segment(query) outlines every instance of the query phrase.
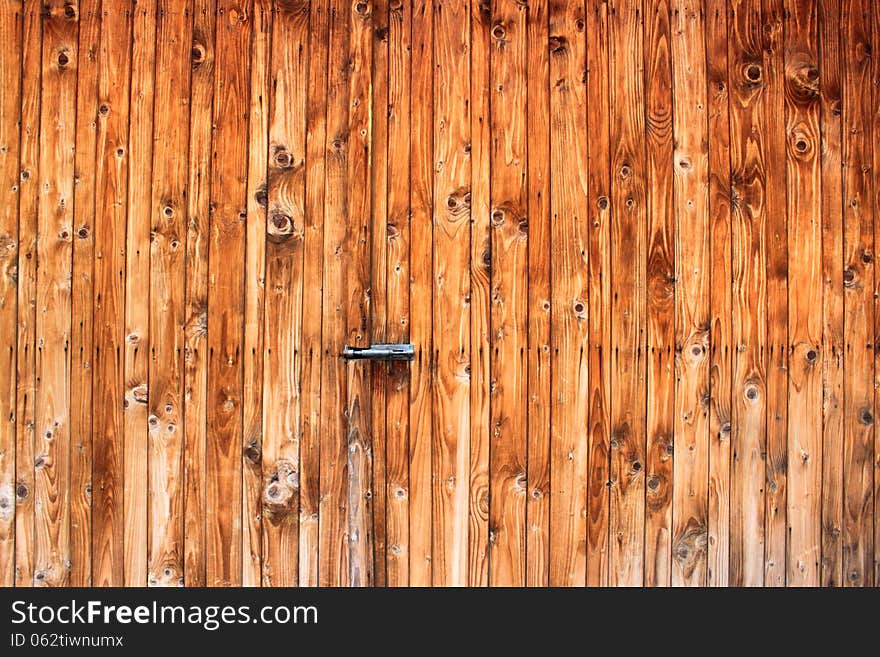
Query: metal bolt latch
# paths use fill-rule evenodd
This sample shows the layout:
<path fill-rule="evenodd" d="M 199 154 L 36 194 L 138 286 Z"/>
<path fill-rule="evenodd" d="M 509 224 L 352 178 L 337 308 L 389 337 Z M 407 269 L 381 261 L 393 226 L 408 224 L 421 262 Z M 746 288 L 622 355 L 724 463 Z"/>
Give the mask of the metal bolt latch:
<path fill-rule="evenodd" d="M 346 345 L 341 355 L 345 360 L 366 360 L 389 361 L 412 361 L 414 358 L 414 345 L 406 343 L 398 343 L 396 344 L 374 344 L 368 347 L 354 347 Z"/>

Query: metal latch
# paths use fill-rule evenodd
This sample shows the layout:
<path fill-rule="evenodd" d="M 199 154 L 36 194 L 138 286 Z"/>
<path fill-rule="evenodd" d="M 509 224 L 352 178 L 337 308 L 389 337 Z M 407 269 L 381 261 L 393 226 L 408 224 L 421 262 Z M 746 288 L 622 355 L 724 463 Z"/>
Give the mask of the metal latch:
<path fill-rule="evenodd" d="M 368 347 L 354 347 L 346 345 L 341 355 L 345 360 L 367 360 L 390 361 L 412 361 L 414 358 L 414 348 L 413 344 L 396 343 L 398 344 L 374 344 Z"/>

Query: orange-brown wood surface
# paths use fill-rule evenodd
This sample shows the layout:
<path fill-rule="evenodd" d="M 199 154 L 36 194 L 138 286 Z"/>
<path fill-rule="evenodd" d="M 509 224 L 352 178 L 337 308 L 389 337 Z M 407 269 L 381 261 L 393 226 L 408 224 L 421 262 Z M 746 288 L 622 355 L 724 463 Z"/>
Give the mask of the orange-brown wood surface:
<path fill-rule="evenodd" d="M 22 586 L 320 586 L 872 586 L 880 584 L 880 436 L 877 432 L 878 283 L 875 271 L 879 188 L 872 177 L 880 159 L 880 59 L 871 55 L 880 36 L 880 10 L 869 0 L 306 0 L 1 0 L 0 22 L 0 584 Z M 413 362 L 373 363 L 340 359 L 343 346 L 412 342 Z"/>

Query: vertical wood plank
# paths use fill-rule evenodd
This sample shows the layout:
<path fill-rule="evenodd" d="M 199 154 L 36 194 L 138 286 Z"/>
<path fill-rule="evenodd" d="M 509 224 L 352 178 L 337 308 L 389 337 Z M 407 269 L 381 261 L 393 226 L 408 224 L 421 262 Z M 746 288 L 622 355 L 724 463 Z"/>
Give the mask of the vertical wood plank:
<path fill-rule="evenodd" d="M 348 171 L 349 190 L 344 253 L 344 277 L 345 343 L 358 346 L 369 344 L 372 338 L 371 315 L 371 189 L 372 127 L 370 117 L 374 110 L 372 46 L 375 0 L 355 0 L 351 6 L 350 15 L 348 144 Z M 343 408 L 346 419 L 346 437 L 348 484 L 348 498 L 349 586 L 371 586 L 374 582 L 372 507 L 373 444 L 372 440 L 371 367 L 369 362 L 352 362 L 346 366 L 346 396 Z"/>
<path fill-rule="evenodd" d="M 487 586 L 489 579 L 489 477 L 491 380 L 490 363 L 490 287 L 491 269 L 490 216 L 491 145 L 490 140 L 490 72 L 489 68 L 491 17 L 491 1 L 471 1 L 471 73 L 470 77 L 471 137 L 471 260 L 470 268 L 471 288 L 470 302 L 471 314 L 470 472 L 468 556 L 468 585 L 473 586 Z"/>
<path fill-rule="evenodd" d="M 526 524 L 525 520 L 527 481 L 528 378 L 529 256 L 527 102 L 527 47 L 526 8 L 501 0 L 494 0 L 492 7 L 491 47 L 490 51 L 491 194 L 491 302 L 490 369 L 492 373 L 490 453 L 489 586 L 524 586 L 526 574 Z"/>
<path fill-rule="evenodd" d="M 586 158 L 587 139 L 586 128 L 586 21 L 583 3 L 554 1 L 550 7 L 550 159 L 554 174 L 551 178 L 551 242 L 555 245 L 551 257 L 551 412 L 550 586 L 581 586 L 585 583 L 586 543 L 587 416 L 589 345 L 588 237 L 585 233 L 587 177 Z"/>
<path fill-rule="evenodd" d="M 206 584 L 210 586 L 240 586 L 242 567 L 241 540 L 242 446 L 243 424 L 242 408 L 243 382 L 242 354 L 243 348 L 244 282 L 249 86 L 250 76 L 249 59 L 252 3 L 247 0 L 220 0 L 217 11 L 214 92 L 208 292 L 208 357 L 206 481 Z"/>
<path fill-rule="evenodd" d="M 150 181 L 152 172 L 154 139 L 158 137 L 161 151 L 163 134 L 154 131 L 154 111 L 158 2 L 133 4 L 130 113 L 127 119 L 130 138 L 129 154 L 128 211 L 125 232 L 125 289 L 123 375 L 124 494 L 123 513 L 125 553 L 124 558 L 124 580 L 127 585 L 142 586 L 148 584 L 149 551 L 153 543 L 150 534 L 150 431 L 159 427 L 147 417 L 151 414 L 149 386 L 151 337 L 150 329 L 151 281 L 151 228 L 154 224 L 153 204 Z M 106 11 L 117 11 L 112 6 L 104 5 Z"/>
<path fill-rule="evenodd" d="M 633 0 L 612 3 L 609 9 L 609 36 L 611 63 L 610 84 L 612 156 L 611 233 L 611 327 L 613 352 L 611 386 L 611 460 L 610 569 L 609 584 L 619 586 L 643 584 L 644 544 L 646 418 L 645 359 L 646 234 L 646 167 L 644 145 L 645 124 L 644 115 L 642 12 L 641 3 Z"/>
<path fill-rule="evenodd" d="M 72 273 L 71 386 L 70 539 L 71 564 L 69 585 L 74 586 L 89 586 L 92 580 L 91 519 L 92 445 L 92 396 L 93 310 L 94 290 L 93 279 L 95 195 L 94 172 L 96 154 L 98 54 L 101 21 L 99 0 L 81 0 L 79 4 L 79 58 L 77 70 L 77 116 L 74 185 L 74 231 Z"/>
<path fill-rule="evenodd" d="M 549 47 L 549 3 L 545 0 L 537 0 L 529 4 L 527 30 L 527 134 L 528 166 L 527 176 L 528 258 L 528 422 L 526 434 L 527 487 L 526 491 L 526 586 L 547 586 L 549 582 L 550 554 L 549 500 L 550 472 L 550 406 L 551 392 L 550 351 L 551 305 L 550 252 L 552 243 L 550 233 L 550 110 Z"/>
<path fill-rule="evenodd" d="M 298 541 L 300 453 L 300 356 L 303 305 L 303 230 L 305 182 L 308 19 L 307 6 L 299 3 L 278 3 L 272 26 L 272 54 L 270 59 L 268 201 L 266 232 L 266 278 L 267 300 L 264 319 L 265 343 L 263 394 L 263 413 L 264 435 L 262 452 L 263 476 L 263 585 L 292 586 L 298 582 Z"/>
<path fill-rule="evenodd" d="M 842 149 L 842 74 L 840 40 L 840 0 L 820 0 L 818 7 L 819 37 L 819 63 L 821 155 L 822 269 L 823 286 L 822 315 L 822 396 L 823 408 L 821 518 L 821 585 L 843 586 L 842 555 L 843 507 L 843 457 L 844 435 L 843 413 L 844 375 L 844 330 Z"/>
<path fill-rule="evenodd" d="M 470 446 L 469 376 L 470 358 L 470 277 L 469 273 L 471 200 L 469 79 L 470 7 L 468 0 L 438 0 L 433 6 L 434 28 L 443 38 L 434 39 L 434 87 L 433 302 L 434 350 L 433 415 L 434 425 L 432 463 L 433 489 L 433 585 L 465 585 L 467 580 L 468 513 Z"/>
<path fill-rule="evenodd" d="M 371 217 L 370 272 L 371 342 L 388 342 L 388 278 L 386 245 L 388 241 L 388 198 L 389 65 L 388 39 L 389 25 L 389 0 L 376 0 L 372 10 L 372 37 L 371 41 L 372 71 L 371 147 L 369 162 Z M 390 363 L 375 363 L 371 369 L 370 407 L 372 412 L 371 427 L 372 482 L 369 489 L 371 515 L 366 521 L 372 524 L 373 548 L 374 586 L 385 587 L 387 582 L 387 500 L 386 493 L 387 389 L 391 372 Z"/>
<path fill-rule="evenodd" d="M 329 25 L 329 47 L 326 134 L 326 169 L 323 291 L 322 350 L 326 363 L 322 364 L 321 396 L 320 495 L 319 581 L 321 586 L 345 586 L 349 584 L 348 507 L 347 421 L 344 415 L 346 364 L 337 356 L 347 338 L 345 331 L 347 304 L 344 275 L 348 211 L 348 159 L 349 53 L 350 13 L 354 10 L 342 0 L 330 0 L 328 17 Z"/>
<path fill-rule="evenodd" d="M 675 107 L 674 118 L 674 159 L 676 259 L 676 364 L 675 445 L 672 556 L 672 584 L 677 585 L 703 586 L 707 583 L 709 446 L 710 432 L 710 269 L 709 168 L 707 108 L 707 83 L 704 8 L 701 0 L 676 0 L 673 6 L 675 15 L 672 45 Z"/>
<path fill-rule="evenodd" d="M 124 310 L 126 271 L 126 231 L 130 153 L 129 148 L 129 93 L 132 35 L 131 11 L 111 11 L 109 6 L 102 5 L 102 23 L 99 55 L 97 163 L 96 168 L 94 367 L 94 378 L 101 384 L 93 390 L 93 528 L 92 539 L 93 561 L 93 581 L 96 586 L 119 586 L 132 580 L 131 572 L 126 573 L 126 561 L 145 573 L 147 537 L 145 525 L 132 518 L 125 524 L 125 452 L 123 406 L 125 397 L 124 362 Z M 143 485 L 135 502 L 142 509 L 146 508 L 144 498 L 146 479 L 129 483 Z"/>
<path fill-rule="evenodd" d="M 789 361 L 788 314 L 786 179 L 785 75 L 783 57 L 783 0 L 763 0 L 762 15 L 762 33 L 764 57 L 764 87 L 763 104 L 765 135 L 763 156 L 765 169 L 766 247 L 767 251 L 766 272 L 767 298 L 766 400 L 767 426 L 765 465 L 765 513 L 764 586 L 784 586 L 786 581 L 787 526 L 786 515 L 787 486 Z"/>
<path fill-rule="evenodd" d="M 786 189 L 789 243 L 787 268 L 789 273 L 789 324 L 790 356 L 788 395 L 789 405 L 787 513 L 788 534 L 786 583 L 791 586 L 818 586 L 820 582 L 821 537 L 822 443 L 822 371 L 820 357 L 822 346 L 822 315 L 816 311 L 823 303 L 822 268 L 822 186 L 820 156 L 820 72 L 818 66 L 818 31 L 816 2 L 788 2 L 785 7 L 785 98 L 787 183 Z"/>
<path fill-rule="evenodd" d="M 76 5 L 53 2 L 43 7 L 42 79 L 40 134 L 40 195 L 37 219 L 36 334 L 36 379 L 38 383 L 35 411 L 35 483 L 34 585 L 63 586 L 69 583 L 69 554 L 70 412 L 70 353 L 71 309 L 72 223 L 76 114 L 76 73 L 78 58 L 78 13 Z"/>
<path fill-rule="evenodd" d="M 36 260 L 37 218 L 39 198 L 39 137 L 40 133 L 42 32 L 41 4 L 38 0 L 26 0 L 22 22 L 21 99 L 21 116 L 19 162 L 20 175 L 18 226 L 17 303 L 16 425 L 16 445 L 15 586 L 33 586 L 34 560 L 35 491 L 34 486 L 34 422 L 36 387 L 35 353 L 36 295 Z"/>
<path fill-rule="evenodd" d="M 608 36 L 608 4 L 601 0 L 590 0 L 587 6 L 587 52 L 588 78 L 587 101 L 590 110 L 587 114 L 587 132 L 589 136 L 588 184 L 589 254 L 589 369 L 592 374 L 589 383 L 588 436 L 589 446 L 586 585 L 591 586 L 606 586 L 608 581 L 610 490 L 610 425 L 611 329 L 609 320 L 611 272 L 610 224 L 611 218 L 611 169 L 609 72 L 610 58 Z M 551 180 L 556 176 L 551 163 Z"/>
<path fill-rule="evenodd" d="M 759 586 L 763 584 L 764 568 L 764 504 L 766 429 L 766 384 L 765 367 L 767 288 L 765 279 L 767 252 L 765 231 L 766 221 L 765 191 L 766 183 L 763 158 L 765 130 L 761 100 L 765 83 L 761 43 L 761 20 L 760 3 L 755 0 L 733 0 L 729 27 L 730 135 L 733 278 L 732 300 L 733 306 L 732 337 L 735 353 L 733 360 L 730 508 L 730 584 L 736 586 Z"/>
<path fill-rule="evenodd" d="M 319 513 L 321 500 L 320 463 L 322 404 L 321 391 L 323 366 L 322 355 L 322 327 L 324 235 L 324 203 L 327 132 L 328 28 L 328 1 L 316 0 L 310 3 L 309 32 L 309 69 L 307 111 L 307 133 L 305 208 L 303 248 L 304 265 L 303 272 L 302 385 L 302 433 L 300 447 L 299 586 L 317 586 L 319 581 Z"/>
<path fill-rule="evenodd" d="M 410 296 L 411 339 L 416 351 L 410 370 L 410 438 L 409 445 L 410 505 L 410 585 L 415 586 L 431 586 L 434 561 L 432 540 L 433 522 L 432 454 L 434 441 L 433 404 L 432 392 L 434 377 L 432 239 L 433 191 L 432 179 L 434 150 L 433 110 L 434 94 L 434 29 L 430 3 L 413 1 L 412 28 L 411 90 L 419 83 L 423 92 L 411 95 L 411 162 L 410 181 L 411 273 Z"/>
<path fill-rule="evenodd" d="M 683 7 L 663 1 L 646 7 L 644 28 L 646 153 L 647 157 L 647 251 L 646 255 L 647 295 L 647 396 L 646 415 L 647 429 L 645 515 L 645 586 L 669 586 L 671 582 L 673 497 L 673 432 L 675 428 L 676 408 L 682 405 L 677 397 L 676 378 L 676 337 L 681 338 L 681 331 L 676 329 L 676 216 L 673 212 L 673 73 L 671 26 L 676 29 L 675 40 L 680 39 Z"/>
<path fill-rule="evenodd" d="M 184 430 L 183 425 L 184 348 L 182 327 L 185 320 L 185 245 L 188 163 L 186 157 L 162 157 L 161 152 L 186 154 L 189 142 L 189 105 L 191 36 L 192 22 L 190 3 L 159 2 L 156 27 L 154 146 L 157 156 L 154 160 L 151 197 L 148 218 L 150 228 L 149 291 L 149 395 L 147 424 L 149 428 L 149 513 L 150 541 L 148 583 L 155 586 L 176 586 L 184 583 L 183 531 Z M 142 291 L 131 291 L 130 300 L 137 294 L 143 296 Z M 139 186 L 133 179 L 131 189 Z"/>
<path fill-rule="evenodd" d="M 410 304 L 409 286 L 410 282 L 410 111 L 411 39 L 412 3 L 398 0 L 389 3 L 388 61 L 388 80 L 387 205 L 388 223 L 385 247 L 387 339 L 391 342 L 409 342 Z M 386 416 L 385 435 L 385 499 L 386 584 L 393 587 L 409 585 L 409 416 L 410 366 L 405 363 L 390 363 L 385 389 Z"/>
<path fill-rule="evenodd" d="M 258 0 L 254 6 L 250 55 L 251 77 L 249 107 L 246 252 L 245 273 L 245 317 L 243 362 L 244 384 L 243 411 L 244 415 L 242 501 L 242 586 L 260 586 L 262 581 L 263 510 L 262 505 L 263 483 L 262 469 L 264 374 L 264 340 L 267 214 L 268 190 L 267 184 L 269 145 L 268 123 L 270 86 L 269 77 L 270 44 L 272 31 L 273 11 L 271 0 Z"/>
<path fill-rule="evenodd" d="M 184 379 L 185 467 L 184 523 L 185 533 L 184 575 L 186 586 L 204 586 L 206 570 L 206 478 L 205 463 L 207 443 L 207 366 L 209 218 L 210 212 L 212 113 L 214 82 L 216 0 L 195 0 L 193 7 L 190 92 L 190 128 L 186 250 Z"/>
<path fill-rule="evenodd" d="M 872 115 L 870 87 L 871 63 L 870 47 L 872 3 L 861 0 L 846 0 L 840 9 L 845 22 L 841 31 L 841 49 L 844 68 L 842 114 L 843 153 L 844 315 L 845 363 L 844 393 L 843 516 L 843 576 L 845 586 L 871 586 L 873 581 L 873 514 L 874 364 L 871 355 L 874 327 L 874 257 L 872 165 L 872 142 L 869 130 Z"/>
<path fill-rule="evenodd" d="M 729 579 L 730 529 L 731 420 L 732 346 L 732 290 L 730 132 L 729 109 L 730 87 L 728 80 L 728 30 L 725 3 L 713 1 L 707 5 L 706 18 L 707 95 L 709 148 L 708 161 L 711 250 L 710 407 L 707 576 L 709 586 L 727 586 Z"/>
<path fill-rule="evenodd" d="M 16 419 L 17 292 L 19 185 L 19 164 L 21 104 L 22 25 L 23 7 L 22 2 L 7 2 L 0 9 L 0 58 L 5 63 L 0 82 L 4 90 L 0 100 L 0 342 L 4 353 L 0 362 L 0 586 L 12 587 L 15 580 Z"/>

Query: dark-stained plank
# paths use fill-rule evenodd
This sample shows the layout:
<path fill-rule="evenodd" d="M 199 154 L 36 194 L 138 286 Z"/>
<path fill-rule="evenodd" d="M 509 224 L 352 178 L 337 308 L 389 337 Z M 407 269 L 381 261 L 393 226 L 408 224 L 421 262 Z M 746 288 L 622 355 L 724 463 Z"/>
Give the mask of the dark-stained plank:
<path fill-rule="evenodd" d="M 763 114 L 765 126 L 762 155 L 766 182 L 764 204 L 766 211 L 766 270 L 767 302 L 766 395 L 767 431 L 765 461 L 765 517 L 764 586 L 784 586 L 786 575 L 786 519 L 788 435 L 788 377 L 789 367 L 787 251 L 786 174 L 785 76 L 783 57 L 783 0 L 763 0 L 762 31 L 764 58 Z"/>
<path fill-rule="evenodd" d="M 764 83 L 760 3 L 756 0 L 734 0 L 728 28 L 728 57 L 730 96 L 731 235 L 733 257 L 732 278 L 732 344 L 734 348 L 731 421 L 730 541 L 729 584 L 736 586 L 759 586 L 764 583 L 764 507 L 766 428 L 766 389 L 765 362 L 767 301 L 766 269 L 767 253 L 765 229 L 766 223 L 764 153 L 765 126 L 761 100 Z"/>
<path fill-rule="evenodd" d="M 409 1 L 390 2 L 388 32 L 388 64 L 387 209 L 388 223 L 385 248 L 385 288 L 386 336 L 390 342 L 409 342 L 410 306 L 410 125 L 411 61 L 410 57 L 412 5 Z M 393 587 L 409 585 L 409 439 L 410 366 L 405 363 L 390 363 L 385 386 L 385 495 L 386 501 L 385 524 L 385 556 L 386 584 Z"/>
<path fill-rule="evenodd" d="M 263 585 L 296 586 L 299 572 L 298 561 L 300 399 L 300 358 L 303 282 L 303 227 L 305 198 L 306 116 L 308 21 L 307 7 L 298 3 L 278 4 L 272 26 L 272 53 L 270 59 L 268 194 L 266 233 L 266 281 L 267 299 L 264 318 L 265 344 L 263 393 Z"/>
<path fill-rule="evenodd" d="M 843 586 L 871 586 L 873 582 L 873 445 L 876 416 L 874 405 L 874 360 L 872 356 L 874 329 L 874 287 L 875 283 L 872 166 L 872 137 L 869 131 L 872 121 L 872 96 L 865 91 L 871 88 L 871 25 L 872 3 L 862 0 L 845 0 L 840 9 L 843 18 L 841 49 L 843 65 L 842 129 L 843 139 L 843 231 L 844 337 L 845 343 L 844 382 L 843 526 L 842 530 Z"/>
<path fill-rule="evenodd" d="M 310 3 L 309 32 L 309 69 L 307 111 L 307 134 L 305 206 L 303 248 L 304 265 L 303 269 L 302 386 L 302 433 L 300 441 L 299 586 L 317 586 L 319 581 L 319 518 L 321 487 L 319 480 L 322 406 L 321 392 L 322 378 L 322 319 L 324 236 L 324 205 L 327 129 L 328 31 L 328 0 L 316 0 Z"/>
<path fill-rule="evenodd" d="M 709 151 L 708 156 L 709 213 L 710 217 L 711 249 L 710 408 L 710 442 L 709 446 L 707 580 L 708 586 L 727 586 L 729 580 L 731 443 L 732 327 L 732 305 L 731 288 L 732 274 L 730 180 L 730 153 L 727 14 L 724 3 L 712 2 L 707 6 L 706 15 L 707 102 Z"/>
<path fill-rule="evenodd" d="M 549 60 L 549 4 L 547 0 L 529 2 L 527 30 L 527 95 L 528 101 L 526 134 L 528 141 L 527 183 L 528 251 L 528 421 L 526 436 L 527 487 L 526 492 L 526 586 L 546 586 L 549 582 L 550 556 L 549 552 L 550 538 L 549 516 L 550 504 L 550 406 L 547 402 L 551 397 L 550 360 L 551 301 L 550 144 L 549 105 L 550 99 Z M 472 309 L 474 293 L 472 288 Z"/>
<path fill-rule="evenodd" d="M 22 111 L 21 98 L 22 30 L 23 6 L 21 2 L 6 2 L 0 9 L 0 58 L 5 64 L 0 80 L 4 90 L 0 100 L 0 341 L 3 352 L 0 362 L 0 585 L 10 587 L 14 585 L 15 575 L 16 422 L 17 290 L 18 241 L 20 120 Z"/>
<path fill-rule="evenodd" d="M 709 442 L 710 438 L 710 301 L 711 287 L 709 194 L 708 107 L 704 12 L 702 0 L 675 0 L 672 49 L 673 57 L 675 110 L 674 115 L 674 156 L 676 260 L 676 329 L 675 451 L 673 490 L 672 585 L 703 586 L 707 583 Z"/>
<path fill-rule="evenodd" d="M 148 583 L 155 586 L 176 586 L 184 583 L 184 432 L 183 425 L 184 349 L 185 293 L 185 248 L 188 163 L 185 157 L 158 157 L 154 159 L 151 198 L 146 217 L 150 231 L 149 284 L 149 379 L 150 391 L 148 404 L 149 450 L 149 557 Z M 159 2 L 156 32 L 154 146 L 157 152 L 186 153 L 189 141 L 189 105 L 191 37 L 192 21 L 190 3 Z M 131 302 L 137 291 L 127 296 Z"/>
<path fill-rule="evenodd" d="M 588 187 L 589 267 L 589 386 L 587 506 L 587 543 L 586 586 L 605 586 L 608 581 L 608 562 L 610 479 L 610 421 L 611 333 L 609 312 L 611 295 L 610 227 L 611 215 L 611 171 L 609 71 L 608 4 L 602 0 L 590 0 L 587 6 L 587 50 L 588 79 L 587 102 L 591 110 L 587 114 L 587 131 L 589 136 Z M 551 162 L 551 181 L 554 177 L 554 170 Z"/>
<path fill-rule="evenodd" d="M 263 574 L 263 493 L 262 450 L 264 431 L 263 413 L 264 387 L 264 340 L 267 212 L 268 138 L 270 44 L 273 16 L 271 0 L 258 0 L 254 6 L 250 61 L 251 71 L 248 149 L 246 255 L 245 270 L 245 316 L 243 361 L 244 383 L 243 411 L 244 415 L 242 501 L 242 586 L 261 586 Z"/>
<path fill-rule="evenodd" d="M 205 463 L 207 443 L 207 409 L 208 401 L 207 376 L 208 350 L 207 339 L 209 222 L 210 214 L 212 116 L 214 82 L 216 0 L 194 0 L 193 11 L 190 92 L 190 129 L 186 251 L 186 296 L 184 366 L 185 453 L 184 457 L 185 479 L 184 523 L 185 531 L 184 575 L 186 586 L 204 586 L 206 563 L 206 494 Z"/>
<path fill-rule="evenodd" d="M 489 586 L 524 586 L 526 577 L 526 524 L 528 397 L 528 380 L 529 254 L 527 105 L 521 101 L 528 96 L 526 7 L 501 0 L 492 2 L 490 66 L 491 177 L 490 181 L 491 299 L 490 369 L 492 373 L 490 451 Z"/>
<path fill-rule="evenodd" d="M 581 586 L 585 583 L 586 555 L 587 408 L 589 389 L 588 237 L 585 232 L 587 214 L 586 195 L 588 184 L 586 163 L 587 125 L 583 119 L 587 110 L 586 69 L 586 20 L 583 4 L 574 2 L 552 2 L 550 8 L 550 160 L 553 171 L 550 184 L 551 241 L 554 245 L 551 261 L 551 368 L 550 537 L 550 568 L 549 581 L 551 586 Z"/>
<path fill-rule="evenodd" d="M 249 65 L 252 3 L 247 0 L 221 0 L 218 4 L 217 17 L 214 90 L 208 289 L 208 352 L 206 482 L 206 585 L 211 586 L 240 586 L 242 567 L 241 520 L 243 418 L 243 369 L 242 364 L 243 338 L 247 152 L 250 69 Z"/>
<path fill-rule="evenodd" d="M 821 537 L 822 445 L 822 370 L 820 357 L 822 346 L 822 314 L 815 311 L 822 306 L 822 226 L 820 138 L 820 72 L 818 66 L 818 19 L 816 1 L 796 2 L 789 0 L 785 5 L 785 97 L 787 185 L 786 189 L 789 244 L 787 266 L 790 286 L 789 303 L 788 449 L 787 516 L 788 520 L 787 569 L 786 581 L 789 586 L 818 586 L 820 582 Z"/>
<path fill-rule="evenodd" d="M 41 94 L 40 88 L 42 36 L 41 3 L 37 0 L 26 0 L 22 19 L 21 110 L 19 162 L 19 193 L 17 274 L 18 292 L 17 297 L 16 434 L 15 457 L 16 461 L 15 564 L 15 586 L 33 586 L 34 564 L 35 491 L 34 446 L 36 381 L 35 361 L 37 216 L 39 197 L 39 149 Z"/>
<path fill-rule="evenodd" d="M 645 343 L 646 331 L 646 183 L 644 95 L 641 2 L 622 0 L 609 6 L 610 100 L 612 109 L 611 130 L 611 265 L 612 269 L 610 314 L 613 355 L 611 365 L 611 415 L 610 586 L 639 585 L 643 584 L 646 433 Z"/>
<path fill-rule="evenodd" d="M 840 41 L 840 0 L 818 0 L 819 39 L 819 64 L 821 156 L 822 268 L 822 389 L 823 416 L 822 423 L 821 556 L 821 585 L 838 587 L 843 585 L 842 557 L 843 499 L 843 456 L 844 436 L 843 413 L 844 375 L 844 327 L 842 149 L 842 71 Z"/>
<path fill-rule="evenodd" d="M 129 144 L 129 97 L 132 38 L 132 15 L 126 11 L 112 11 L 104 4 L 99 53 L 97 163 L 95 170 L 96 177 L 94 343 L 94 380 L 101 382 L 93 391 L 93 474 L 92 515 L 93 584 L 97 586 L 118 586 L 134 582 L 126 578 L 125 563 L 140 553 L 144 561 L 135 565 L 145 574 L 147 537 L 145 527 L 132 518 L 129 525 L 125 521 L 125 453 L 123 408 L 125 396 L 124 363 L 125 352 L 124 313 L 126 270 L 126 230 L 130 157 Z M 143 487 L 134 503 L 146 510 Z M 139 536 L 139 542 L 129 542 L 133 534 Z M 126 556 L 125 549 L 129 546 L 136 551 Z M 141 457 L 146 460 L 145 445 Z"/>
<path fill-rule="evenodd" d="M 432 501 L 433 402 L 432 391 L 434 375 L 432 264 L 433 168 L 433 105 L 434 31 L 431 8 L 428 3 L 413 1 L 411 29 L 411 90 L 415 84 L 421 85 L 421 93 L 411 95 L 410 225 L 411 234 L 410 337 L 415 349 L 415 359 L 410 365 L 410 387 L 409 448 L 410 586 L 428 586 L 432 585 L 433 555 L 432 534 L 433 530 Z"/>
<path fill-rule="evenodd" d="M 680 39 L 687 7 L 664 1 L 646 7 L 644 27 L 647 210 L 647 318 L 646 381 L 648 401 L 646 409 L 647 434 L 645 512 L 645 585 L 650 586 L 669 586 L 671 582 L 672 518 L 673 432 L 676 428 L 676 407 L 682 404 L 676 393 L 676 332 L 676 293 L 676 216 L 673 212 L 673 58 L 671 38 Z M 676 61 L 675 82 L 679 83 L 680 71 L 688 62 Z M 693 52 L 699 51 L 694 43 Z"/>

